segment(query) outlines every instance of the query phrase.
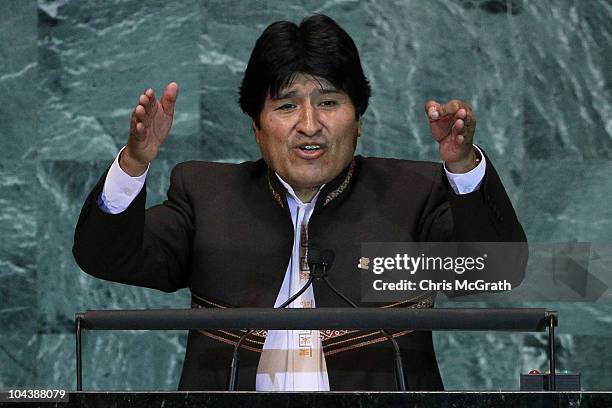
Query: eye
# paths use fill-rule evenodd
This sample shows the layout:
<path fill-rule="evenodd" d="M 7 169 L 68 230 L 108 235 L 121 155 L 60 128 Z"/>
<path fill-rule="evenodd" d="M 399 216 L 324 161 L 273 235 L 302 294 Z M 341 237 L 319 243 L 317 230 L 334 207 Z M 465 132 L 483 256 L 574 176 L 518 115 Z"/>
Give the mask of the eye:
<path fill-rule="evenodd" d="M 277 108 L 277 110 L 281 110 L 285 111 L 293 109 L 297 106 L 296 105 L 291 103 L 286 103 Z"/>
<path fill-rule="evenodd" d="M 333 100 L 325 100 L 321 102 L 320 105 L 324 107 L 332 107 L 337 105 L 338 103 L 337 101 Z"/>

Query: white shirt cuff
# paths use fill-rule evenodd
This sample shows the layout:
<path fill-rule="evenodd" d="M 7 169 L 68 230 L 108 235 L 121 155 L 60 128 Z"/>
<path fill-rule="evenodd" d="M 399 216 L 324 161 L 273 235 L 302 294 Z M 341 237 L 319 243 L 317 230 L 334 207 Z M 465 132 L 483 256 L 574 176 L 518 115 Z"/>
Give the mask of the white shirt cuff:
<path fill-rule="evenodd" d="M 102 192 L 98 200 L 99 207 L 105 212 L 112 214 L 117 214 L 126 210 L 143 188 L 150 165 L 143 174 L 137 177 L 133 177 L 124 172 L 119 165 L 119 157 L 125 146 L 119 152 L 111 166 L 107 174 Z"/>
<path fill-rule="evenodd" d="M 451 186 L 456 194 L 461 195 L 470 193 L 479 189 L 481 183 L 485 175 L 486 169 L 486 159 L 483 153 L 479 147 L 475 145 L 473 145 L 475 149 L 477 149 L 481 156 L 481 160 L 475 168 L 466 173 L 452 173 L 448 171 L 445 163 L 444 166 L 445 172 Z"/>

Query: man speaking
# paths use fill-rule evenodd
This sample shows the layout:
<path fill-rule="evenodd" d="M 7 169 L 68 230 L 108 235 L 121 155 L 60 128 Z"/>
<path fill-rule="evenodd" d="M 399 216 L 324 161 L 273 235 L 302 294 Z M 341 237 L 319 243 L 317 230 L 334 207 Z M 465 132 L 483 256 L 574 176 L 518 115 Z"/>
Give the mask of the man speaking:
<path fill-rule="evenodd" d="M 263 159 L 237 164 L 186 162 L 173 168 L 166 202 L 145 210 L 147 170 L 170 132 L 179 85 L 170 82 L 159 99 L 151 88 L 144 91 L 133 113 L 128 142 L 85 201 L 75 232 L 74 257 L 84 271 L 99 278 L 171 292 L 188 286 L 192 294 L 192 307 L 277 307 L 303 286 L 309 275 L 306 259 L 309 247 L 334 251 L 335 259 L 330 279 L 338 289 L 360 306 L 373 306 L 360 302 L 359 263 L 361 242 L 468 241 L 525 241 L 525 236 L 499 178 L 483 152 L 472 143 L 477 121 L 468 103 L 456 99 L 444 104 L 426 101 L 424 111 L 443 164 L 354 156 L 370 94 L 355 44 L 348 34 L 329 17 L 315 14 L 298 25 L 283 21 L 270 24 L 255 43 L 240 89 L 240 106 L 250 117 L 255 138 Z M 392 347 L 380 331 L 285 330 L 256 331 L 243 343 L 239 390 L 395 390 Z M 242 332 L 229 330 L 190 330 L 179 390 L 224 390 L 232 349 Z M 394 332 L 404 360 L 407 388 L 414 390 L 443 390 L 430 332 Z M 317 282 L 288 306 L 298 308 L 346 306 L 330 290 Z M 381 306 L 386 307 L 432 308 L 434 294 Z"/>

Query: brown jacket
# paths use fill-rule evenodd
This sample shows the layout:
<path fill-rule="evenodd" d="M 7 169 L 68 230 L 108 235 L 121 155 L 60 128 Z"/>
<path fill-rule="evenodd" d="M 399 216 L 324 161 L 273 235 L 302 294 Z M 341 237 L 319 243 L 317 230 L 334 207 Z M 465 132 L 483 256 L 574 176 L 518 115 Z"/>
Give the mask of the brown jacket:
<path fill-rule="evenodd" d="M 96 203 L 106 175 L 102 177 L 85 202 L 75 232 L 74 257 L 84 271 L 99 278 L 171 292 L 188 286 L 192 291 L 192 307 L 272 307 L 282 284 L 293 243 L 293 229 L 284 188 L 262 160 L 234 165 L 204 162 L 188 162 L 177 165 L 172 172 L 168 198 L 164 203 L 145 210 L 146 188 L 141 192 L 125 212 L 115 215 L 103 213 Z M 338 289 L 361 306 L 382 306 L 360 303 L 358 262 L 361 242 L 410 241 L 525 241 L 525 235 L 497 174 L 490 161 L 480 190 L 459 197 L 452 192 L 440 164 L 356 156 L 354 160 L 338 177 L 323 188 L 309 223 L 309 247 L 334 250 L 335 260 L 329 277 Z M 395 390 L 392 348 L 378 332 L 322 331 L 331 390 Z M 190 331 L 179 390 L 225 390 L 231 351 L 239 333 L 232 331 Z M 406 332 L 398 333 L 397 339 L 403 354 L 408 389 L 438 390 L 443 388 L 436 361 L 430 332 Z M 249 338 L 242 352 L 239 389 L 254 389 L 256 367 L 266 333 L 261 330 Z M 314 290 L 317 307 L 342 307 L 346 305 L 321 283 L 316 281 Z M 417 302 L 401 302 L 384 307 L 432 307 L 434 297 L 427 297 Z M 523 278 L 520 271 L 513 279 L 517 283 Z"/>

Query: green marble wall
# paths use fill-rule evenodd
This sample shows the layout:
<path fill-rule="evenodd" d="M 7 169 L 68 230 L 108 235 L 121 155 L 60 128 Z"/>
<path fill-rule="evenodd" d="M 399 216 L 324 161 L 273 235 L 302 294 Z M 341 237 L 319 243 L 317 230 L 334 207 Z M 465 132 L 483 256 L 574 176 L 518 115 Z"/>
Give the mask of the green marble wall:
<path fill-rule="evenodd" d="M 129 116 L 140 92 L 150 85 L 158 90 L 174 79 L 182 86 L 173 133 L 151 171 L 148 183 L 150 205 L 164 199 L 171 166 L 186 159 L 239 161 L 259 156 L 247 120 L 237 107 L 237 87 L 255 39 L 268 23 L 281 19 L 298 20 L 316 11 L 328 14 L 346 28 L 356 42 L 374 91 L 359 148 L 360 154 L 435 160 L 436 147 L 429 137 L 422 106 L 425 100 L 463 98 L 471 103 L 479 119 L 477 139 L 497 165 L 531 242 L 611 242 L 612 210 L 608 202 L 612 191 L 612 125 L 611 82 L 612 4 L 607 0 L 540 2 L 523 0 L 423 1 L 232 1 L 210 0 L 154 1 L 0 0 L 0 8 L 0 228 L 0 388 L 33 386 L 75 388 L 73 313 L 87 309 L 188 307 L 188 292 L 169 294 L 100 281 L 81 273 L 71 256 L 72 232 L 85 195 L 126 140 Z M 176 389 L 185 346 L 185 335 L 173 332 L 88 333 L 85 343 L 85 388 L 90 389 Z M 534 368 L 545 369 L 545 336 L 525 334 L 439 333 L 434 335 L 440 364 L 447 389 L 518 389 L 518 374 Z M 584 389 L 612 389 L 612 308 L 609 304 L 556 302 L 536 305 L 560 310 L 559 368 L 582 372 Z"/>

